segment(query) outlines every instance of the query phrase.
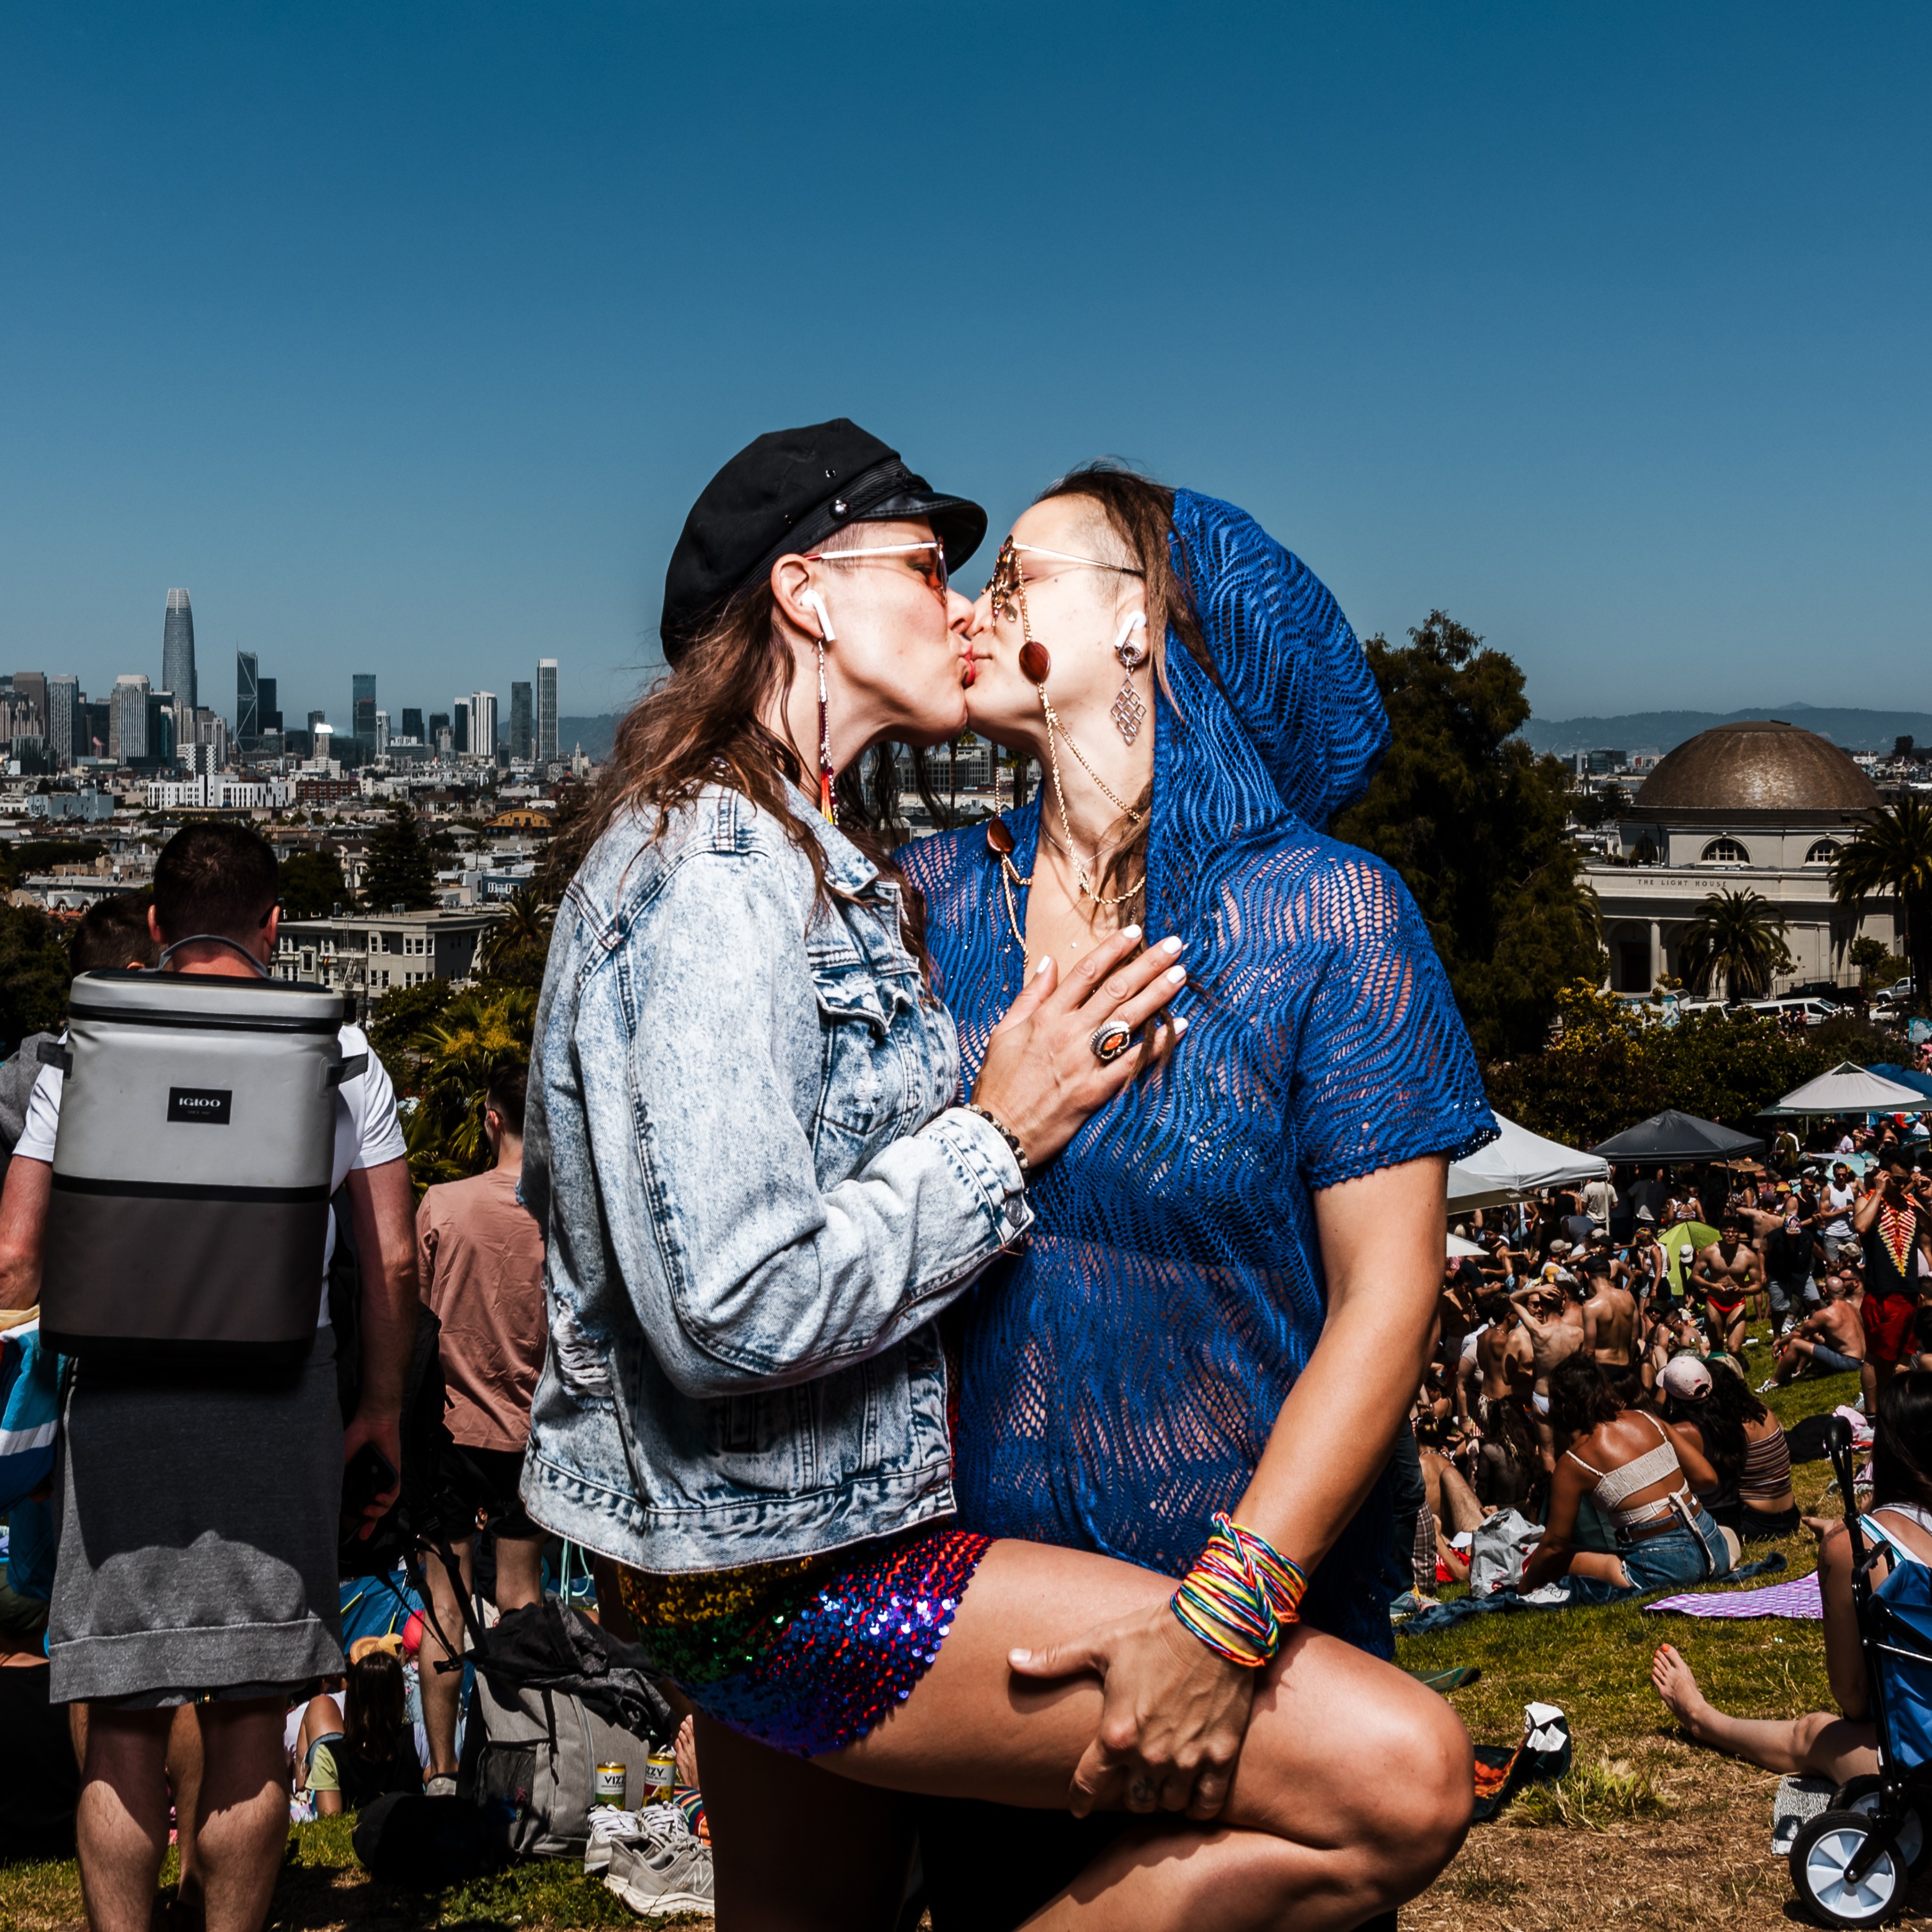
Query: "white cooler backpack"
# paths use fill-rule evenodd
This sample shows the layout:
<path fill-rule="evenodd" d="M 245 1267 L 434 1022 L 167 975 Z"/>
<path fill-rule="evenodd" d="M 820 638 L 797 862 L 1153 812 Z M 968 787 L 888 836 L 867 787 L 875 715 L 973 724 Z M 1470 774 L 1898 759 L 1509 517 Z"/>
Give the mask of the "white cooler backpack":
<path fill-rule="evenodd" d="M 339 1086 L 366 1070 L 366 1054 L 344 1061 L 338 1034 L 345 1011 L 340 994 L 288 982 L 129 969 L 82 974 L 73 981 L 66 1044 L 43 1043 L 40 1058 L 65 1072 L 46 1220 L 41 1330 L 46 1346 L 94 1361 L 112 1358 L 133 1366 L 289 1369 L 313 1347 L 322 1289 Z"/>

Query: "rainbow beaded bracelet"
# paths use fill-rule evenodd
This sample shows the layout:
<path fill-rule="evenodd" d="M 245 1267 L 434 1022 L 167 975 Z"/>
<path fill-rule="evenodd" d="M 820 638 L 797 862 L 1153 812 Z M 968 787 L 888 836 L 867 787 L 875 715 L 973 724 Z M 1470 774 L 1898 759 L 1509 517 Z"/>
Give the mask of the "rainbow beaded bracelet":
<path fill-rule="evenodd" d="M 1204 1550 L 1173 1596 L 1170 1605 L 1178 1620 L 1210 1648 L 1238 1664 L 1256 1669 L 1273 1658 L 1288 1627 L 1298 1621 L 1307 1578 L 1298 1566 L 1278 1554 L 1268 1542 L 1221 1511 L 1214 1517 L 1214 1529 Z"/>

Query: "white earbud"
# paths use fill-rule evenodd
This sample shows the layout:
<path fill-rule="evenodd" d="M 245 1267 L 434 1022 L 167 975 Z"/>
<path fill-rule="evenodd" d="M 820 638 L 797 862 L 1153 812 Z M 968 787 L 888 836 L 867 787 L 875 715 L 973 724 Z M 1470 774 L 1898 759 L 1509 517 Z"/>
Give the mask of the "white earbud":
<path fill-rule="evenodd" d="M 1144 644 L 1133 641 L 1136 633 L 1145 630 L 1147 620 L 1143 612 L 1135 611 L 1124 620 L 1113 647 L 1114 654 L 1124 666 L 1131 670 L 1147 655 Z"/>
<path fill-rule="evenodd" d="M 807 589 L 800 594 L 799 602 L 813 610 L 818 619 L 823 640 L 826 643 L 836 642 L 836 634 L 829 616 L 822 596 L 816 589 Z"/>

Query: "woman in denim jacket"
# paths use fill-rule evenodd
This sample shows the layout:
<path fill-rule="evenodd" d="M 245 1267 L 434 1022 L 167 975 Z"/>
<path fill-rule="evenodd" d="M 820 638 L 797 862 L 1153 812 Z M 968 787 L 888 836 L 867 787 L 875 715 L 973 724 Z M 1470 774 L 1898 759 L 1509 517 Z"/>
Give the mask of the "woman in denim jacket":
<path fill-rule="evenodd" d="M 1292 1577 L 1239 1539 L 1187 1628 L 1165 1611 L 1173 1581 L 1096 1554 L 988 1538 L 955 1522 L 944 1310 L 1032 1224 L 1026 1185 L 1096 1111 L 1174 1049 L 1180 1026 L 1160 1016 L 1185 980 L 1174 940 L 1144 949 L 1130 924 L 1062 973 L 1042 959 L 990 1035 L 966 1106 L 952 1021 L 926 985 L 916 898 L 890 869 L 856 778 L 864 752 L 893 739 L 939 742 L 963 724 L 972 609 L 946 580 L 983 532 L 983 513 L 932 491 L 875 440 L 843 422 L 760 439 L 718 474 L 688 519 L 666 586 L 667 686 L 629 715 L 557 925 L 538 1019 L 522 1194 L 544 1225 L 553 1346 L 535 1402 L 523 1496 L 536 1520 L 620 1563 L 639 1642 L 694 1702 L 722 1926 L 890 1926 L 902 1893 L 910 1837 L 905 1792 L 1064 1803 L 1077 1766 L 1104 1744 L 1136 1773 L 1130 1792 L 1191 1810 L 1184 1844 L 1124 1841 L 1039 1923 L 1183 1925 L 1212 1900 L 1216 1924 L 1348 1924 L 1418 1888 L 1453 1850 L 1468 1806 L 1467 1741 L 1442 1700 L 1369 1678 L 1332 1639 L 1293 1706 L 1253 1688 L 1149 1670 L 1148 1641 L 1184 1660 L 1217 1641 L 1273 1648 L 1293 1614 Z M 1102 1670 L 1042 1682 L 1013 1675 L 1013 1654 L 1078 1643 L 1096 1624 L 1142 1606 L 1161 1610 L 1102 1712 Z M 1406 1779 L 1396 1792 L 1347 1768 L 1349 1738 L 1402 1732 Z M 1136 1682 L 1181 1691 L 1118 1717 Z"/>

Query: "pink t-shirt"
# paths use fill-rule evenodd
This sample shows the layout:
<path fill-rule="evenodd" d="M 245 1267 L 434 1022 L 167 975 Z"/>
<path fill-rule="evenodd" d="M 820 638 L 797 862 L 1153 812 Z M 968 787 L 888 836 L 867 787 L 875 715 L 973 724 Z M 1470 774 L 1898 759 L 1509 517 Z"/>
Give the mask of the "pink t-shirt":
<path fill-rule="evenodd" d="M 529 1436 L 531 1402 L 544 1358 L 547 1330 L 542 1279 L 544 1244 L 540 1225 L 514 1198 L 518 1177 L 494 1168 L 482 1175 L 430 1187 L 418 1210 L 417 1232 L 421 1293 L 442 1325 L 440 1351 L 451 1403 L 446 1419 L 454 1442 L 474 1448 L 521 1451 Z"/>

